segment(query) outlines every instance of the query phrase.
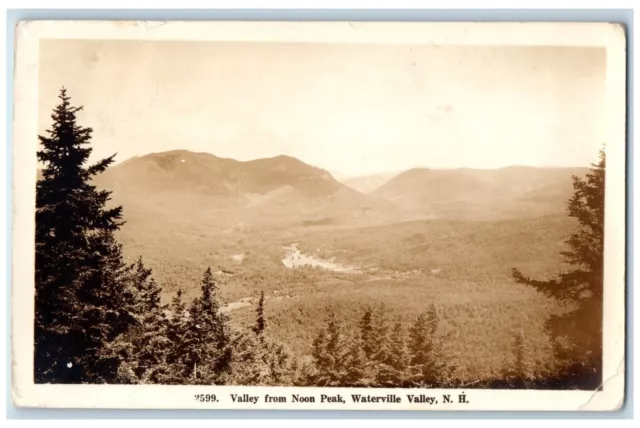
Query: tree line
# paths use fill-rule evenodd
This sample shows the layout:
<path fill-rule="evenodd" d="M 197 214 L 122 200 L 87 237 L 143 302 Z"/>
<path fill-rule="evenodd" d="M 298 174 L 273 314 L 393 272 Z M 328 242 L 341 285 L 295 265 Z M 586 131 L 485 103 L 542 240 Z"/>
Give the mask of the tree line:
<path fill-rule="evenodd" d="M 198 296 L 188 303 L 179 289 L 168 306 L 161 303 L 162 289 L 140 257 L 135 263 L 126 263 L 114 233 L 123 226 L 122 207 L 109 207 L 110 192 L 97 189 L 90 181 L 113 163 L 115 154 L 88 166 L 92 129 L 78 125 L 76 115 L 83 107 L 72 107 L 64 87 L 60 92 L 60 102 L 51 115 L 53 122 L 47 137 L 39 136 L 41 148 L 36 154 L 44 167 L 36 189 L 34 371 L 35 383 L 205 384 L 230 385 L 290 385 L 388 387 L 435 387 L 452 385 L 452 371 L 443 352 L 443 338 L 438 334 L 439 312 L 433 304 L 408 326 L 397 319 L 391 319 L 384 306 L 365 308 L 357 326 L 347 326 L 332 312 L 312 344 L 312 361 L 301 362 L 283 344 L 268 337 L 264 292 L 257 304 L 255 324 L 250 330 L 236 327 L 221 309 L 219 291 L 210 268 L 203 271 Z M 514 282 L 533 287 L 555 299 L 575 304 L 575 311 L 550 319 L 547 327 L 556 345 L 556 357 L 564 364 L 556 378 L 576 386 L 601 374 L 602 250 L 605 157 L 604 152 L 585 180 L 574 177 L 575 196 L 569 201 L 569 215 L 578 219 L 580 226 L 567 242 L 570 250 L 563 254 L 576 269 L 550 281 L 532 280 L 514 268 Z M 526 386 L 524 339 L 519 332 L 514 341 L 514 365 L 506 370 L 502 381 L 512 386 Z"/>
<path fill-rule="evenodd" d="M 377 387 L 434 387 L 446 384 L 449 379 L 453 368 L 448 363 L 442 348 L 443 340 L 438 333 L 439 316 L 435 305 L 431 305 L 429 310 L 419 315 L 408 330 L 400 319 L 391 320 L 383 304 L 377 307 L 367 306 L 356 328 L 349 329 L 332 311 L 327 317 L 324 328 L 320 330 L 313 343 L 313 363 L 303 371 L 301 378 L 303 384 L 322 386 Z"/>

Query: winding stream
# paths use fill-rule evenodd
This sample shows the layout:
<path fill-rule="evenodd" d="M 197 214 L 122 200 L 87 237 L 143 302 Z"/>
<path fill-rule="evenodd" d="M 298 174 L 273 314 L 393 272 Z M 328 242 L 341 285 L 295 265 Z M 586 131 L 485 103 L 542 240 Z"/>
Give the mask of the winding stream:
<path fill-rule="evenodd" d="M 317 267 L 336 272 L 347 273 L 356 273 L 361 272 L 359 268 L 352 266 L 342 265 L 329 260 L 322 259 L 311 255 L 302 253 L 298 248 L 296 243 L 284 248 L 285 252 L 285 256 L 282 260 L 283 265 L 288 268 L 293 269 L 306 266 Z"/>

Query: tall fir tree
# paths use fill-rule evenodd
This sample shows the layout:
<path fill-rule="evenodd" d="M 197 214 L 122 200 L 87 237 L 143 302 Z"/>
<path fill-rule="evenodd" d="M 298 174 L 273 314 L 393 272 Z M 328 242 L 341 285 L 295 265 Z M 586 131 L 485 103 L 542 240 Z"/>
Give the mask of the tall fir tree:
<path fill-rule="evenodd" d="M 420 314 L 410 329 L 409 334 L 409 346 L 411 358 L 410 377 L 412 383 L 417 386 L 426 386 L 443 385 L 447 381 L 450 374 L 451 368 L 447 363 L 443 353 L 441 338 L 437 335 L 439 322 L 438 317 L 437 308 L 432 304 L 428 310 Z"/>
<path fill-rule="evenodd" d="M 329 357 L 327 353 L 327 348 L 328 334 L 327 330 L 324 328 L 318 332 L 312 343 L 312 356 L 314 360 L 314 365 L 318 372 L 325 373 L 329 371 L 331 367 Z"/>
<path fill-rule="evenodd" d="M 355 336 L 347 346 L 344 359 L 345 372 L 340 386 L 347 387 L 365 387 L 374 385 L 376 381 L 373 369 L 374 367 L 368 359 L 364 349 L 364 344 L 360 336 Z"/>
<path fill-rule="evenodd" d="M 248 385 L 257 386 L 270 384 L 270 370 L 265 353 L 264 341 L 260 341 L 261 338 L 250 332 L 233 329 L 229 335 L 229 340 L 230 346 L 233 350 L 232 357 L 230 361 L 230 370 L 220 378 L 220 383 L 232 385 Z"/>
<path fill-rule="evenodd" d="M 265 351 L 267 357 L 266 361 L 269 371 L 268 385 L 277 386 L 293 386 L 295 379 L 297 369 L 297 365 L 295 358 L 290 349 L 281 343 L 277 343 L 270 340 L 262 340 L 260 345 Z"/>
<path fill-rule="evenodd" d="M 87 166 L 92 150 L 90 143 L 93 129 L 78 125 L 76 115 L 83 107 L 73 107 L 63 87 L 59 95 L 60 102 L 51 116 L 53 123 L 46 136 L 38 136 L 42 147 L 37 153 L 38 160 L 44 165 L 36 190 L 35 277 L 35 320 L 34 377 L 36 383 L 49 383 L 110 382 L 117 371 L 118 361 L 101 361 L 99 356 L 104 346 L 135 323 L 134 317 L 128 312 L 131 302 L 127 301 L 126 286 L 122 281 L 126 267 L 122 261 L 121 248 L 112 235 L 123 225 L 121 207 L 108 207 L 110 192 L 98 189 L 90 183 L 93 178 L 107 169 L 114 162 L 114 155 Z"/>
<path fill-rule="evenodd" d="M 220 382 L 220 378 L 228 371 L 232 357 L 229 336 L 228 318 L 220 312 L 218 289 L 216 285 L 210 267 L 203 274 L 201 286 L 201 295 L 192 301 L 189 310 L 189 316 L 186 331 L 183 339 L 185 356 L 183 360 L 186 364 L 184 369 L 194 384 L 216 384 Z"/>
<path fill-rule="evenodd" d="M 345 356 L 347 349 L 345 349 L 345 337 L 343 324 L 334 311 L 329 311 L 325 321 L 325 328 L 320 330 L 313 343 L 313 350 L 312 354 L 314 359 L 316 370 L 315 375 L 312 381 L 319 386 L 339 386 L 345 374 Z"/>
<path fill-rule="evenodd" d="M 222 383 L 233 385 L 291 386 L 295 384 L 297 375 L 297 363 L 294 356 L 288 348 L 282 344 L 274 341 L 265 334 L 266 324 L 266 318 L 264 312 L 265 291 L 262 291 L 256 311 L 257 315 L 256 325 L 251 329 L 252 334 L 244 329 L 238 328 L 229 328 L 228 348 L 232 351 L 225 371 L 220 378 Z"/>
<path fill-rule="evenodd" d="M 121 363 L 120 375 L 124 383 L 158 383 L 167 376 L 167 359 L 171 344 L 168 338 L 168 322 L 165 311 L 166 307 L 161 304 L 161 293 L 162 289 L 153 278 L 151 269 L 146 268 L 141 256 L 137 261 L 128 267 L 129 292 L 133 295 L 131 311 L 137 322 L 130 330 L 121 335 L 111 347 L 108 357 L 113 357 L 115 352 Z"/>
<path fill-rule="evenodd" d="M 182 289 L 178 289 L 170 304 L 170 316 L 167 323 L 166 335 L 169 343 L 166 355 L 167 372 L 159 378 L 158 383 L 165 384 L 182 384 L 188 377 L 187 347 L 184 339 L 187 333 L 188 325 L 188 312 L 186 303 L 184 302 Z"/>
<path fill-rule="evenodd" d="M 384 386 L 399 387 L 404 387 L 408 386 L 409 382 L 408 376 L 410 364 L 410 357 L 407 342 L 407 333 L 401 321 L 397 320 L 394 324 L 390 336 L 388 357 L 378 375 L 380 384 Z"/>
<path fill-rule="evenodd" d="M 605 200 L 606 153 L 600 149 L 598 162 L 593 164 L 591 169 L 584 178 L 573 176 L 574 195 L 568 201 L 568 216 L 577 220 L 577 230 L 569 236 L 566 242 L 568 248 L 560 254 L 573 269 L 559 274 L 551 280 L 537 280 L 527 277 L 519 269 L 513 269 L 512 274 L 515 282 L 531 287 L 539 292 L 555 299 L 573 309 L 561 315 L 552 316 L 547 322 L 546 327 L 554 344 L 555 356 L 560 363 L 562 372 L 559 376 L 565 386 L 592 388 L 601 384 L 602 366 L 603 267 Z"/>
<path fill-rule="evenodd" d="M 374 330 L 373 340 L 375 345 L 375 349 L 373 358 L 377 363 L 382 364 L 387 363 L 390 357 L 389 342 L 389 331 L 390 329 L 389 318 L 386 306 L 384 304 L 380 304 L 374 314 L 373 320 Z"/>
<path fill-rule="evenodd" d="M 363 315 L 360 320 L 359 325 L 360 335 L 364 353 L 368 359 L 372 359 L 377 349 L 376 337 L 374 323 L 374 309 L 370 306 L 365 306 Z"/>
<path fill-rule="evenodd" d="M 328 375 L 330 378 L 330 385 L 338 386 L 344 374 L 345 365 L 344 367 L 345 337 L 343 322 L 340 320 L 335 312 L 330 312 L 327 321 L 327 327 L 326 325 L 327 334 L 326 349 L 330 367 Z"/>
<path fill-rule="evenodd" d="M 253 329 L 256 334 L 260 336 L 263 334 L 266 327 L 266 322 L 264 312 L 264 301 L 265 297 L 264 295 L 264 291 L 261 292 L 256 311 L 256 324 Z"/>
<path fill-rule="evenodd" d="M 514 339 L 513 347 L 514 361 L 514 369 L 516 374 L 519 379 L 525 379 L 527 375 L 526 369 L 525 352 L 525 342 L 524 333 L 521 329 L 516 332 Z"/>
<path fill-rule="evenodd" d="M 187 311 L 186 303 L 184 302 L 182 289 L 178 289 L 170 304 L 170 316 L 168 322 L 167 334 L 169 339 L 173 342 L 178 341 L 183 335 L 186 329 Z"/>

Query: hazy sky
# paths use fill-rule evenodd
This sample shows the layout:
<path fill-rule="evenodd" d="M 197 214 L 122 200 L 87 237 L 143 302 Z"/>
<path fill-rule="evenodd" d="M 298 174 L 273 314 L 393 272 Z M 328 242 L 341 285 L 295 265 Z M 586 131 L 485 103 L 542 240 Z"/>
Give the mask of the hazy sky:
<path fill-rule="evenodd" d="M 118 162 L 133 156 L 175 149 L 209 152 L 218 156 L 245 160 L 287 154 L 324 169 L 351 175 L 403 170 L 418 166 L 437 168 L 467 167 L 490 168 L 511 165 L 589 166 L 603 143 L 605 84 L 605 50 L 592 48 L 452 47 L 248 43 L 109 41 L 46 41 L 41 44 L 40 83 L 40 133 L 50 126 L 50 111 L 56 106 L 59 87 L 66 87 L 74 105 L 84 105 L 85 111 L 78 116 L 82 125 L 94 128 L 93 146 L 95 158 L 117 153 Z"/>

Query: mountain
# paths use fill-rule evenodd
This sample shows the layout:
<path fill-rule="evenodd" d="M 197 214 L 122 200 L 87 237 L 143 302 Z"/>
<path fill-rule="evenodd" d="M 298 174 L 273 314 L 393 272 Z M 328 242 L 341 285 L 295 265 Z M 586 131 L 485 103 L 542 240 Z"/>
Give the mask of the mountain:
<path fill-rule="evenodd" d="M 113 191 L 113 201 L 125 206 L 125 217 L 137 217 L 141 221 L 146 217 L 161 213 L 164 219 L 179 221 L 187 209 L 190 217 L 214 217 L 222 224 L 264 226 L 268 224 L 316 224 L 362 220 L 369 221 L 389 210 L 393 210 L 393 203 L 368 197 L 336 181 L 330 173 L 289 156 L 283 156 L 245 161 L 218 157 L 208 153 L 196 153 L 184 150 L 175 150 L 133 158 L 113 166 L 95 180 L 96 186 Z"/>
<path fill-rule="evenodd" d="M 584 176 L 588 168 L 542 168 L 514 166 L 491 170 L 461 169 L 440 170 L 420 168 L 412 169 L 396 176 L 371 194 L 398 204 L 411 212 L 429 217 L 440 218 L 473 219 L 479 220 L 536 216 L 564 212 L 568 198 L 572 196 L 572 175 Z"/>
<path fill-rule="evenodd" d="M 370 193 L 376 190 L 395 176 L 399 173 L 392 173 L 388 172 L 386 173 L 382 173 L 363 176 L 354 177 L 343 180 L 342 179 L 342 183 L 348 186 L 361 193 Z"/>
<path fill-rule="evenodd" d="M 152 191 L 158 193 L 183 192 L 226 198 L 242 198 L 249 194 L 264 194 L 283 186 L 290 186 L 310 195 L 329 195 L 339 190 L 342 186 L 325 171 L 306 164 L 294 158 L 283 156 L 265 159 L 260 159 L 244 162 L 226 158 L 221 158 L 208 153 L 196 153 L 183 150 L 176 150 L 167 152 L 155 153 L 130 159 L 114 166 L 98 178 L 98 183 L 114 190 L 125 189 L 130 192 L 137 190 Z"/>

